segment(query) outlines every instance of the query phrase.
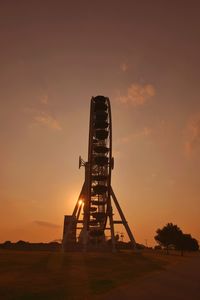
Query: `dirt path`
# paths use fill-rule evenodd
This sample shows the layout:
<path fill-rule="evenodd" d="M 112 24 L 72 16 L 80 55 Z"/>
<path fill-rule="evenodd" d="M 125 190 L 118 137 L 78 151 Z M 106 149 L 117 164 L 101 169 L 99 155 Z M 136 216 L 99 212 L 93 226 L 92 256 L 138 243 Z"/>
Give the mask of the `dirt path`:
<path fill-rule="evenodd" d="M 189 257 L 184 261 L 178 264 L 172 265 L 165 270 L 160 272 L 155 273 L 140 279 L 136 281 L 131 285 L 124 286 L 116 289 L 108 293 L 98 297 L 95 299 L 108 300 L 114 299 L 127 300 L 131 299 L 138 300 L 155 300 L 159 299 L 166 300 L 200 300 L 200 256 L 196 257 Z"/>

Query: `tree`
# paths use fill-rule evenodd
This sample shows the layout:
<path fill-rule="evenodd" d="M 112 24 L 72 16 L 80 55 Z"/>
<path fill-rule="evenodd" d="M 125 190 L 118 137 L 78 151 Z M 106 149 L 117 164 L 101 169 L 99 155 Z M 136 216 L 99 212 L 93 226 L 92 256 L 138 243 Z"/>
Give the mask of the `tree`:
<path fill-rule="evenodd" d="M 180 228 L 172 223 L 169 223 L 161 229 L 157 229 L 156 233 L 158 234 L 154 237 L 155 239 L 159 244 L 161 246 L 166 248 L 168 253 L 169 246 L 173 245 L 175 249 L 176 247 L 180 241 L 181 237 L 183 234 Z"/>
<path fill-rule="evenodd" d="M 183 251 L 198 251 L 199 249 L 199 245 L 197 240 L 193 238 L 190 234 L 184 234 L 180 228 L 172 223 L 169 223 L 161 229 L 159 229 L 155 232 L 158 234 L 154 237 L 156 241 L 157 241 L 159 245 L 167 249 L 168 254 L 169 246 L 173 246 L 173 248 L 177 250 L 181 250 L 181 254 L 183 255 Z"/>
<path fill-rule="evenodd" d="M 190 234 L 182 234 L 182 237 L 181 235 L 180 239 L 177 244 L 177 250 L 181 250 L 181 254 L 183 255 L 183 251 L 198 251 L 199 249 L 199 245 L 197 240 L 193 238 L 192 237 Z"/>

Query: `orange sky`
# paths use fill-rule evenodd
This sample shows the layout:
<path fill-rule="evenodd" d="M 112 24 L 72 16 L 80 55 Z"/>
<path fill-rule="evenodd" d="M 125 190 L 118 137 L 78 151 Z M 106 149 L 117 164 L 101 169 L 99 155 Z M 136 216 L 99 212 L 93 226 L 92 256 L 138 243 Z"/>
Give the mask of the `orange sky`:
<path fill-rule="evenodd" d="M 174 222 L 185 232 L 200 240 L 200 181 L 199 177 L 200 157 L 200 59 L 200 24 L 199 13 L 200 5 L 198 1 L 83 1 L 18 1 L 13 2 L 1 1 L 0 18 L 0 85 L 0 130 L 1 134 L 0 179 L 0 217 L 1 221 L 0 240 L 51 241 L 62 237 L 63 216 L 72 212 L 84 178 L 84 170 L 78 170 L 78 156 L 87 157 L 89 110 L 91 96 L 101 94 L 110 97 L 113 117 L 113 141 L 115 164 L 112 179 L 113 187 L 137 241 L 143 243 L 154 244 L 155 230 L 169 222 Z"/>

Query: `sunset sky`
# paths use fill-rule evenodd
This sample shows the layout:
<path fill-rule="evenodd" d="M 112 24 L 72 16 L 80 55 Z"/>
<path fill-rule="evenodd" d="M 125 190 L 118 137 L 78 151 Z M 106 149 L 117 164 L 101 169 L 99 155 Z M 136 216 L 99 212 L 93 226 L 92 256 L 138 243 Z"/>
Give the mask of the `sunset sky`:
<path fill-rule="evenodd" d="M 78 156 L 87 157 L 90 97 L 100 94 L 110 97 L 113 121 L 113 154 L 115 158 L 115 168 L 112 175 L 112 185 L 137 241 L 144 244 L 147 238 L 148 245 L 155 245 L 154 237 L 156 229 L 170 222 L 177 224 L 185 232 L 200 240 L 200 64 L 200 2 L 191 0 L 155 1 L 144 0 L 68 1 L 25 0 L 11 1 L 1 0 L 0 5 L 0 105 L 0 243 L 6 240 L 17 241 L 21 239 L 34 242 L 49 241 L 62 238 L 63 214 L 71 214 L 84 180 L 84 169 L 78 170 Z"/>

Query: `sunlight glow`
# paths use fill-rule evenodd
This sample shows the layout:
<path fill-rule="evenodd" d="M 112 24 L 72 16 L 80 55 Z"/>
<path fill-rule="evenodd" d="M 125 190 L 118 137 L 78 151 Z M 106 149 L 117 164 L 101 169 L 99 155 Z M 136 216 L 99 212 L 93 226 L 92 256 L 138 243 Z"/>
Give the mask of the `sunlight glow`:
<path fill-rule="evenodd" d="M 79 202 L 79 206 L 83 205 L 84 203 L 83 199 L 80 199 Z"/>

